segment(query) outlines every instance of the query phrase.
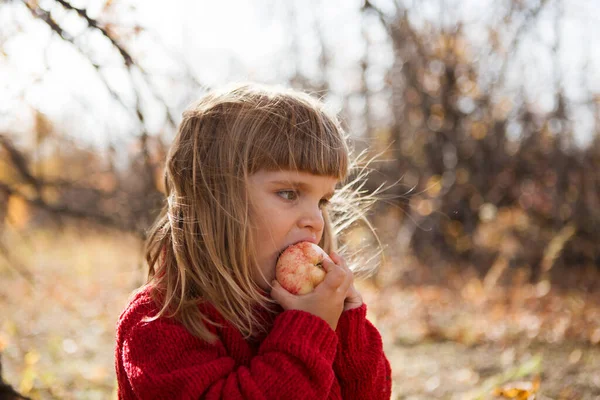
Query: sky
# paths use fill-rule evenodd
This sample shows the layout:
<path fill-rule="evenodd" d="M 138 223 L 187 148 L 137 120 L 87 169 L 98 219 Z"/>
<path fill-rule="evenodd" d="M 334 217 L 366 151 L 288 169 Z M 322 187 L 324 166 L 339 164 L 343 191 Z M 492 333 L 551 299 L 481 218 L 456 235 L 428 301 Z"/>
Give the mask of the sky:
<path fill-rule="evenodd" d="M 319 29 L 333 58 L 328 78 L 333 92 L 326 100 L 335 111 L 341 111 L 341 95 L 353 91 L 364 47 L 359 0 L 312 0 L 283 2 L 274 0 L 174 0 L 167 2 L 155 0 L 113 0 L 108 10 L 103 10 L 106 2 L 97 0 L 71 1 L 76 7 L 86 7 L 91 17 L 102 15 L 102 21 L 111 21 L 123 31 L 131 31 L 135 25 L 143 25 L 145 32 L 126 40 L 127 46 L 152 78 L 152 83 L 176 115 L 196 96 L 181 77 L 190 73 L 199 82 L 213 86 L 233 80 L 255 80 L 272 83 L 282 82 L 298 67 L 308 76 L 318 76 L 319 39 L 314 28 Z M 126 104 L 134 104 L 132 81 L 122 67 L 122 60 L 100 34 L 90 32 L 76 15 L 64 12 L 53 0 L 39 0 L 40 6 L 51 11 L 54 18 L 71 33 L 80 47 L 93 50 L 86 56 L 52 34 L 45 24 L 33 19 L 28 10 L 18 1 L 0 5 L 0 130 L 30 131 L 32 107 L 48 115 L 63 130 L 96 145 L 119 141 L 136 129 L 136 123 L 110 95 L 86 58 L 90 56 L 99 66 L 106 81 Z M 559 12 L 560 80 L 571 100 L 585 103 L 588 92 L 600 92 L 600 41 L 600 6 L 593 0 L 553 0 L 523 41 L 507 74 L 508 84 L 523 85 L 541 111 L 547 111 L 556 105 L 551 94 L 556 81 L 548 49 L 556 43 L 555 17 Z M 456 17 L 469 22 L 474 45 L 485 45 L 485 22 L 495 19 L 493 0 L 407 1 L 406 4 L 420 7 L 415 24 L 430 19 L 452 23 Z M 374 21 L 366 28 L 376 47 L 370 87 L 384 87 L 384 70 L 392 64 L 391 50 L 383 29 Z M 157 103 L 148 94 L 142 105 L 147 111 L 146 127 L 151 133 L 164 130 L 165 118 Z M 583 107 L 573 111 L 579 142 L 589 140 L 592 121 L 590 111 Z M 389 0 L 372 1 L 386 11 L 393 9 Z M 134 76 L 133 83 L 139 88 L 146 87 L 139 76 Z M 358 109 L 363 106 L 360 102 L 350 106 Z"/>
<path fill-rule="evenodd" d="M 128 48 L 150 74 L 157 77 L 155 82 L 174 109 L 182 109 L 189 100 L 188 87 L 179 87 L 176 77 L 185 73 L 183 65 L 187 65 L 191 74 L 200 82 L 212 86 L 232 80 L 255 80 L 274 83 L 283 81 L 293 70 L 298 62 L 309 72 L 316 54 L 316 39 L 303 34 L 299 52 L 312 55 L 290 60 L 290 12 L 281 2 L 262 0 L 252 2 L 228 0 L 212 1 L 173 0 L 166 8 L 163 1 L 129 2 L 137 7 L 130 11 L 123 1 L 108 18 L 123 26 L 142 25 L 147 31 L 128 43 Z M 51 33 L 43 23 L 34 20 L 22 4 L 0 5 L 0 25 L 2 30 L 4 57 L 0 61 L 0 130 L 20 126 L 25 133 L 31 126 L 26 123 L 32 111 L 23 105 L 28 104 L 50 116 L 67 129 L 90 133 L 82 135 L 93 142 L 99 127 L 108 133 L 96 141 L 113 140 L 131 129 L 131 124 L 120 106 L 113 101 L 84 55 Z M 90 33 L 75 15 L 70 15 L 50 1 L 40 1 L 40 6 L 53 11 L 53 15 L 75 38 L 83 49 L 93 43 L 92 59 L 102 66 L 103 77 L 128 105 L 134 102 L 130 79 L 123 70 L 121 60 L 100 35 Z M 335 13 L 349 23 L 339 30 L 347 41 L 360 42 L 358 2 L 346 1 L 321 10 L 326 13 Z M 343 50 L 336 50 L 337 62 L 344 59 L 355 64 L 361 53 L 352 46 L 346 46 Z M 298 30 L 315 22 L 313 10 L 298 7 Z M 86 6 L 90 15 L 95 18 L 101 11 L 103 2 L 87 1 L 75 6 Z M 153 120 L 150 112 L 147 124 L 150 131 L 158 131 L 164 122 L 162 116 Z M 80 114 L 89 114 L 84 123 L 72 117 Z M 337 85 L 345 85 L 344 80 L 337 79 Z M 341 45 L 332 40 L 333 47 Z"/>

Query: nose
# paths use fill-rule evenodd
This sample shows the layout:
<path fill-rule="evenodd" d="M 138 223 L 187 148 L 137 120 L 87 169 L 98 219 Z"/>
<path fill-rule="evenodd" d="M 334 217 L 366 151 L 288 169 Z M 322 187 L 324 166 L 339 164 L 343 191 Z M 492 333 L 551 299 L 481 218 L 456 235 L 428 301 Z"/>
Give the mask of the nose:
<path fill-rule="evenodd" d="M 306 207 L 303 211 L 301 216 L 298 221 L 298 224 L 301 229 L 308 229 L 319 237 L 324 228 L 324 220 L 321 208 L 317 205 L 311 205 Z"/>

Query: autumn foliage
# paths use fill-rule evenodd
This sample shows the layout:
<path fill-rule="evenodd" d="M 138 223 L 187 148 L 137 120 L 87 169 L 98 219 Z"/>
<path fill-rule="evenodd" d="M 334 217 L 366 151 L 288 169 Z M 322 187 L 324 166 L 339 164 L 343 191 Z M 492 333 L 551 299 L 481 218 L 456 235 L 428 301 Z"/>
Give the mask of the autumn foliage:
<path fill-rule="evenodd" d="M 374 321 L 380 326 L 393 365 L 396 393 L 406 396 L 425 393 L 426 398 L 446 398 L 456 392 L 467 398 L 501 397 L 527 400 L 546 392 L 563 399 L 600 395 L 600 383 L 593 375 L 600 359 L 597 347 L 600 342 L 600 246 L 600 94 L 586 88 L 584 105 L 572 100 L 559 76 L 548 84 L 552 107 L 544 109 L 528 89 L 515 64 L 522 40 L 552 2 L 509 1 L 495 13 L 496 18 L 476 36 L 467 22 L 438 23 L 399 1 L 385 11 L 366 0 L 360 11 L 365 28 L 375 25 L 384 33 L 379 45 L 365 32 L 364 52 L 348 92 L 342 93 L 343 117 L 359 151 L 363 147 L 374 159 L 365 189 L 385 188 L 370 217 L 385 254 L 379 273 L 360 284 Z M 180 113 L 167 103 L 126 41 L 144 30 L 136 26 L 129 30 L 95 17 L 63 0 L 54 5 L 78 18 L 88 29 L 103 38 L 129 79 L 138 82 L 137 96 L 150 92 L 164 114 L 164 128 L 150 133 L 144 124 L 152 115 L 137 102 L 128 106 L 101 74 L 102 66 L 89 60 L 106 90 L 139 127 L 121 141 L 103 147 L 86 144 L 35 107 L 29 107 L 31 128 L 0 131 L 0 279 L 12 283 L 0 291 L 1 311 L 10 315 L 0 322 L 0 352 L 12 361 L 16 387 L 26 394 L 49 398 L 84 392 L 83 379 L 105 397 L 112 391 L 111 361 L 112 324 L 128 293 L 143 280 L 139 247 L 147 229 L 163 205 L 162 165 Z M 321 95 L 336 94 L 332 81 L 335 50 L 321 43 L 317 78 L 304 75 L 299 67 L 288 80 L 289 84 Z M 16 2 L 56 37 L 77 48 L 86 44 L 72 39 L 54 15 L 34 1 Z M 358 224 L 343 237 L 348 246 L 379 244 L 369 228 Z M 585 143 L 578 142 L 577 109 L 588 110 L 592 122 Z M 190 90 L 183 95 L 191 98 L 208 87 L 186 74 L 172 79 Z M 78 358 L 77 371 L 54 373 L 52 365 L 68 368 L 62 353 Z M 558 42 L 549 49 L 550 69 L 559 67 Z M 36 330 L 50 344 L 45 348 L 34 340 Z M 382 85 L 373 84 L 373 71 L 382 72 Z M 50 301 L 48 315 L 40 314 L 38 305 Z M 385 55 L 392 61 L 384 67 L 375 62 Z M 65 324 L 51 323 L 67 315 Z M 439 366 L 427 364 L 439 356 Z"/>

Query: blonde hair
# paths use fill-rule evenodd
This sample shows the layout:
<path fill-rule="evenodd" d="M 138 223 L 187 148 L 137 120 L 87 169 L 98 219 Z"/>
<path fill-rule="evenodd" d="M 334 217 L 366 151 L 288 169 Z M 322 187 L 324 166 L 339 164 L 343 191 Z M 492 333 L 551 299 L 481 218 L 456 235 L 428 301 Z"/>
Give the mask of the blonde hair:
<path fill-rule="evenodd" d="M 251 84 L 239 84 L 209 93 L 185 111 L 172 146 L 167 156 L 164 178 L 167 200 L 157 220 L 151 229 L 146 244 L 146 259 L 149 265 L 148 285 L 154 299 L 161 307 L 159 313 L 150 320 L 164 316 L 177 319 L 193 334 L 208 341 L 216 339 L 208 327 L 216 323 L 200 311 L 198 304 L 208 302 L 247 338 L 263 330 L 255 312 L 256 306 L 268 308 L 272 302 L 251 278 L 257 269 L 249 227 L 251 223 L 246 185 L 248 177 L 260 170 L 296 170 L 346 180 L 351 169 L 350 154 L 345 135 L 338 120 L 327 112 L 319 101 L 304 93 L 288 89 Z M 350 190 L 348 185 L 339 190 L 332 200 L 333 214 L 323 211 L 325 226 L 320 246 L 328 252 L 337 249 L 336 233 L 364 215 L 365 201 L 359 201 L 358 190 Z"/>

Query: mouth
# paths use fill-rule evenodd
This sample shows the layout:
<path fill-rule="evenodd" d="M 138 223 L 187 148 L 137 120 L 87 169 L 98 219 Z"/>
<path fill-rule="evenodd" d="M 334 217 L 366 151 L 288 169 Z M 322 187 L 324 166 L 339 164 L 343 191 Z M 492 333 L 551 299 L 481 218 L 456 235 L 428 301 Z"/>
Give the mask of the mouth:
<path fill-rule="evenodd" d="M 276 259 L 278 261 L 280 257 L 283 253 L 287 247 L 278 252 Z"/>

